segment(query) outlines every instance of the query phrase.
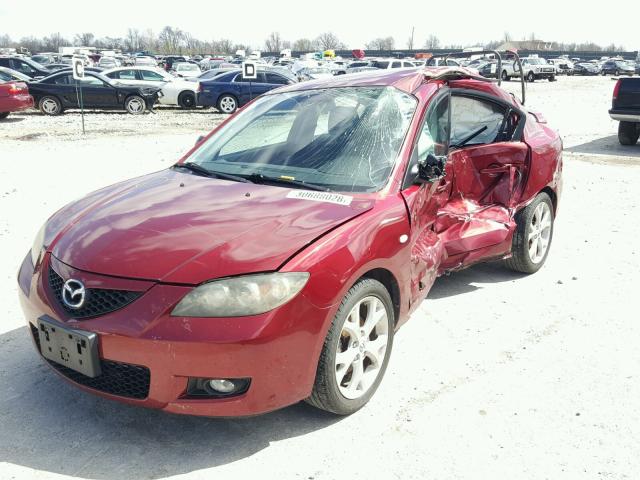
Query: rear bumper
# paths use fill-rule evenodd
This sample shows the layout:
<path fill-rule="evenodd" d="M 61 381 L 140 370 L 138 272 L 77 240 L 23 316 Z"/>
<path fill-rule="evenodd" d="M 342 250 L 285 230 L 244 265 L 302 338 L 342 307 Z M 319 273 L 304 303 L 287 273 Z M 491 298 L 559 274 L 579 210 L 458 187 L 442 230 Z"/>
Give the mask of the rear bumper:
<path fill-rule="evenodd" d="M 24 95 L 18 95 L 0 98 L 0 112 L 12 112 L 24 110 L 34 107 L 34 100 L 32 96 L 28 94 Z"/>
<path fill-rule="evenodd" d="M 640 111 L 636 110 L 626 110 L 610 109 L 609 114 L 612 119 L 617 121 L 636 122 L 640 122 Z"/>
<path fill-rule="evenodd" d="M 71 320 L 53 298 L 46 279 L 51 257 L 47 255 L 35 272 L 28 254 L 18 275 L 20 302 L 32 332 L 40 316 L 47 315 L 66 327 L 98 333 L 99 359 L 106 361 L 145 367 L 151 372 L 147 398 L 138 399 L 112 394 L 89 387 L 54 369 L 66 379 L 83 390 L 117 401 L 176 413 L 209 416 L 243 416 L 264 413 L 295 403 L 309 396 L 314 382 L 317 362 L 330 310 L 315 307 L 302 292 L 290 302 L 268 313 L 249 317 L 225 318 L 190 318 L 169 316 L 173 307 L 192 287 L 155 284 L 134 302 L 110 314 L 85 320 Z M 226 398 L 188 398 L 187 385 L 189 377 L 208 378 L 250 378 L 249 390 L 238 396 Z M 97 276 L 68 268 L 62 274 L 66 279 L 70 274 L 89 285 Z"/>

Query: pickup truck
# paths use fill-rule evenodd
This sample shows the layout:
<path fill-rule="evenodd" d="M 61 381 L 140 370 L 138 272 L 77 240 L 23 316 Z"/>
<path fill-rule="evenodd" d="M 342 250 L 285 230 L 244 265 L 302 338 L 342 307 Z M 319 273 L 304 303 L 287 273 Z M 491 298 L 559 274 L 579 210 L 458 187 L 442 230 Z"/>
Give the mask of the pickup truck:
<path fill-rule="evenodd" d="M 614 120 L 619 121 L 618 136 L 619 142 L 623 145 L 635 145 L 640 137 L 640 78 L 620 78 L 616 83 L 613 92 L 612 107 L 609 111 L 610 117 Z"/>
<path fill-rule="evenodd" d="M 526 57 L 521 59 L 525 79 L 529 82 L 533 82 L 539 79 L 547 79 L 550 81 L 556 81 L 557 69 L 553 64 L 546 63 L 548 62 L 544 59 L 539 57 Z M 511 59 L 505 59 L 502 63 L 502 70 L 501 77 L 503 81 L 507 81 L 514 77 L 520 77 L 520 72 L 517 63 Z"/>

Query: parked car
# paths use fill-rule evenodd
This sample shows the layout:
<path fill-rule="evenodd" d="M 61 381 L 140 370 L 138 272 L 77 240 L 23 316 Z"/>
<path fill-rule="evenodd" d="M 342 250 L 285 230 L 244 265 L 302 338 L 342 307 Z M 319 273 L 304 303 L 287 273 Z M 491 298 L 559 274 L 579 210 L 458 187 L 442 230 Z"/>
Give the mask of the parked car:
<path fill-rule="evenodd" d="M 303 81 L 314 80 L 333 77 L 331 76 L 335 75 L 327 68 L 319 67 L 314 68 L 304 68 L 297 73 L 297 77 L 299 81 Z"/>
<path fill-rule="evenodd" d="M 185 57 L 181 56 L 166 56 L 163 60 L 164 68 L 166 71 L 170 71 L 173 67 L 174 62 L 175 63 L 183 63 L 187 61 Z"/>
<path fill-rule="evenodd" d="M 175 77 L 161 69 L 145 67 L 122 67 L 102 72 L 105 76 L 121 84 L 156 87 L 160 88 L 162 93 L 158 103 L 162 105 L 175 105 L 185 108 L 194 108 L 197 103 L 197 98 L 199 86 L 198 82 L 189 82 L 183 79 Z"/>
<path fill-rule="evenodd" d="M 556 67 L 556 71 L 558 75 L 574 75 L 574 63 L 565 58 L 557 58 L 555 59 L 550 59 L 546 62 L 555 66 Z"/>
<path fill-rule="evenodd" d="M 118 67 L 121 65 L 119 61 L 113 57 L 108 57 L 104 56 L 99 59 L 97 66 L 104 69 L 110 69 Z"/>
<path fill-rule="evenodd" d="M 477 63 L 471 68 L 476 68 L 481 76 L 488 78 L 498 78 L 498 66 L 496 60 L 490 60 L 483 63 Z"/>
<path fill-rule="evenodd" d="M 609 111 L 610 117 L 614 120 L 619 121 L 618 134 L 619 142 L 623 145 L 635 145 L 640 137 L 640 77 L 634 78 L 622 78 L 618 79 L 613 90 L 612 107 Z"/>
<path fill-rule="evenodd" d="M 51 64 L 57 63 L 60 57 L 59 54 L 47 53 L 40 54 L 31 56 L 31 60 L 45 67 Z"/>
<path fill-rule="evenodd" d="M 0 81 L 5 81 L 3 82 L 11 81 L 28 82 L 32 80 L 32 78 L 20 72 L 4 67 L 0 67 Z"/>
<path fill-rule="evenodd" d="M 134 60 L 133 64 L 136 66 L 158 67 L 158 62 L 153 58 L 151 57 L 139 56 L 132 59 Z"/>
<path fill-rule="evenodd" d="M 85 78 L 81 81 L 84 107 L 91 109 L 110 109 L 125 110 L 132 114 L 141 114 L 152 108 L 160 93 L 160 89 L 156 87 L 142 87 L 116 84 L 109 78 L 94 72 L 85 72 Z M 60 115 L 65 109 L 74 108 L 80 108 L 79 94 L 71 71 L 61 71 L 53 74 L 41 80 L 30 83 L 29 88 L 40 111 L 47 115 Z"/>
<path fill-rule="evenodd" d="M 370 66 L 375 68 L 382 69 L 409 68 L 414 68 L 415 64 L 412 61 L 395 59 L 385 59 L 383 60 L 374 60 L 370 62 Z"/>
<path fill-rule="evenodd" d="M 23 74 L 26 75 L 32 79 L 42 78 L 49 75 L 51 71 L 39 64 L 27 58 L 15 56 L 0 56 L 0 67 L 10 68 Z"/>
<path fill-rule="evenodd" d="M 547 79 L 551 82 L 556 80 L 557 71 L 555 66 L 548 63 L 544 58 L 536 57 L 526 57 L 521 59 L 522 66 L 524 74 L 524 78 L 529 82 L 533 82 L 540 79 Z M 519 78 L 520 76 L 519 64 L 511 59 L 507 59 L 502 62 L 502 80 L 507 81 L 514 77 Z"/>
<path fill-rule="evenodd" d="M 617 76 L 622 75 L 634 75 L 635 71 L 635 65 L 631 66 L 628 62 L 621 60 L 610 60 L 603 63 L 601 70 L 601 75 L 613 75 Z"/>
<path fill-rule="evenodd" d="M 192 78 L 198 77 L 202 73 L 200 69 L 197 64 L 185 62 L 180 63 L 174 63 L 171 72 L 179 77 Z"/>
<path fill-rule="evenodd" d="M 198 99 L 198 105 L 216 107 L 220 112 L 229 114 L 234 112 L 251 100 L 275 88 L 296 83 L 295 81 L 279 73 L 261 70 L 257 72 L 257 79 L 253 80 L 245 79 L 240 71 L 233 71 L 210 80 L 200 81 L 200 93 Z"/>
<path fill-rule="evenodd" d="M 0 120 L 6 119 L 10 113 L 31 108 L 34 106 L 34 101 L 29 92 L 27 84 L 24 82 L 10 80 L 8 81 L 2 80 L 2 72 L 0 72 Z"/>
<path fill-rule="evenodd" d="M 577 75 L 588 76 L 599 75 L 601 71 L 599 66 L 594 63 L 583 62 L 574 64 L 574 74 Z"/>
<path fill-rule="evenodd" d="M 458 60 L 451 58 L 432 57 L 426 60 L 426 66 L 440 66 L 459 67 L 463 66 Z"/>
<path fill-rule="evenodd" d="M 392 350 L 394 335 L 425 298 L 438 275 L 486 260 L 504 259 L 508 268 L 531 275 L 542 267 L 550 249 L 562 181 L 562 143 L 557 133 L 495 84 L 462 77 L 464 71 L 443 79 L 441 70 L 404 69 L 300 83 L 269 92 L 219 126 L 170 168 L 103 188 L 58 210 L 40 229 L 18 272 L 18 292 L 35 348 L 60 375 L 86 391 L 126 403 L 183 414 L 215 416 L 255 415 L 306 400 L 310 405 L 341 415 L 352 414 L 367 403 L 382 381 Z M 54 395 L 45 387 L 40 396 Z"/>

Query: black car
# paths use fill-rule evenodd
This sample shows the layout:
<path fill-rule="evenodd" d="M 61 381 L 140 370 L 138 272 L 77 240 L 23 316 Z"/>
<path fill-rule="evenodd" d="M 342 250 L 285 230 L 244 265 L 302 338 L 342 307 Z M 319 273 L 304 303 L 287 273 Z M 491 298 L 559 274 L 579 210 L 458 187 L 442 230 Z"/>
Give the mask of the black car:
<path fill-rule="evenodd" d="M 486 78 L 498 78 L 497 69 L 497 61 L 493 60 L 484 63 L 478 64 L 472 67 L 477 69 L 480 75 Z"/>
<path fill-rule="evenodd" d="M 74 79 L 71 71 L 64 71 L 55 73 L 43 79 L 29 84 L 29 92 L 34 98 L 34 102 L 41 112 L 47 115 L 58 115 L 66 109 L 80 107 L 78 85 L 81 89 L 84 107 L 91 109 L 123 109 L 132 114 L 143 114 L 147 109 L 151 109 L 161 93 L 158 87 L 143 87 L 127 85 L 116 85 L 108 78 L 96 72 L 85 72 L 85 78 L 79 82 Z"/>
<path fill-rule="evenodd" d="M 601 71 L 602 75 L 612 74 L 617 76 L 620 75 L 633 75 L 635 72 L 635 67 L 630 65 L 628 62 L 620 60 L 610 60 L 603 63 Z"/>
<path fill-rule="evenodd" d="M 619 121 L 618 136 L 619 141 L 623 146 L 635 145 L 640 137 L 640 78 L 619 78 L 613 90 L 612 107 L 609 111 L 610 117 L 614 120 Z"/>
<path fill-rule="evenodd" d="M 587 76 L 597 75 L 601 73 L 600 67 L 596 63 L 583 62 L 574 64 L 574 75 L 578 75 Z"/>
<path fill-rule="evenodd" d="M 34 79 L 45 77 L 51 74 L 51 71 L 44 66 L 27 58 L 15 56 L 7 56 L 3 57 L 0 57 L 0 67 L 6 67 L 24 74 Z"/>

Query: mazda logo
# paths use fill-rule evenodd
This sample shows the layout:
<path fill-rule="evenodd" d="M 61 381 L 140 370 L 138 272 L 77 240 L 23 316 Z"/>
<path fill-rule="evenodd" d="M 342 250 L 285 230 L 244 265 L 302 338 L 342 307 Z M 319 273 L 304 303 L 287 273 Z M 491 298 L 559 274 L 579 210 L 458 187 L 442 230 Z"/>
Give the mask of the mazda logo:
<path fill-rule="evenodd" d="M 62 300 L 67 307 L 74 309 L 79 309 L 84 305 L 86 297 L 86 290 L 84 284 L 78 280 L 72 279 L 68 279 L 64 284 L 62 291 Z"/>

